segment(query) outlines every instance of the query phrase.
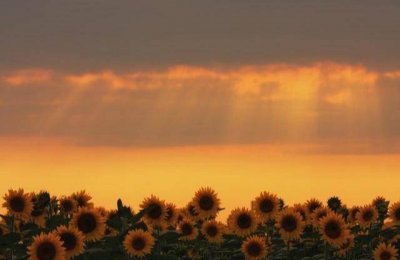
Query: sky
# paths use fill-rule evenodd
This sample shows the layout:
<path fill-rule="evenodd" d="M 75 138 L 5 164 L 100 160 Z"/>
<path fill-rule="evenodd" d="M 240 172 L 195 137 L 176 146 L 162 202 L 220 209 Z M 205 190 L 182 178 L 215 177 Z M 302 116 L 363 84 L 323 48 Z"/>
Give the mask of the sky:
<path fill-rule="evenodd" d="M 398 49 L 400 45 L 400 3 L 393 1 L 348 1 L 344 2 L 298 1 L 84 1 L 32 1 L 0 1 L 0 155 L 1 192 L 19 187 L 31 190 L 48 189 L 57 194 L 68 193 L 84 188 L 93 194 L 95 202 L 111 207 L 119 196 L 136 206 L 143 197 L 152 193 L 182 205 L 189 201 L 195 190 L 202 186 L 212 186 L 218 191 L 228 209 L 237 206 L 248 206 L 249 200 L 263 190 L 274 191 L 290 203 L 315 196 L 325 201 L 331 194 L 341 196 L 350 204 L 369 202 L 374 196 L 382 194 L 395 201 L 400 183 L 400 53 Z"/>

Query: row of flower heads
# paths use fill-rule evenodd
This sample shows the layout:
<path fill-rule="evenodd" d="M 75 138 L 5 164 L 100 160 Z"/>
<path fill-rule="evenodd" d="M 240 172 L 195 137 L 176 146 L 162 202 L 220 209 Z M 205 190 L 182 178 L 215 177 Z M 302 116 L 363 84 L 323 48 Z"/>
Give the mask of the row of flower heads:
<path fill-rule="evenodd" d="M 393 203 L 383 218 L 379 218 L 381 206 L 388 208 L 389 202 L 381 197 L 376 198 L 369 206 L 347 208 L 337 197 L 330 198 L 326 206 L 318 199 L 311 199 L 304 203 L 286 207 L 283 201 L 274 194 L 263 192 L 252 201 L 250 208 L 236 208 L 231 211 L 225 224 L 215 219 L 222 206 L 217 194 L 213 189 L 206 187 L 198 190 L 191 201 L 184 208 L 178 208 L 172 203 L 167 203 L 153 195 L 144 199 L 140 206 L 141 211 L 135 215 L 131 209 L 122 205 L 119 200 L 118 210 L 107 210 L 101 207 L 95 207 L 91 201 L 91 196 L 84 191 L 76 192 L 71 195 L 58 198 L 49 196 L 48 192 L 41 192 L 37 194 L 24 192 L 23 189 L 9 191 L 5 194 L 3 206 L 7 209 L 7 215 L 2 215 L 3 220 L 0 224 L 1 235 L 13 232 L 20 233 L 20 226 L 25 223 L 32 223 L 44 229 L 48 224 L 47 219 L 57 214 L 65 216 L 68 221 L 63 225 L 56 226 L 50 232 L 42 232 L 32 237 L 31 243 L 27 248 L 28 259 L 70 259 L 85 253 L 85 243 L 101 240 L 106 236 L 117 235 L 118 231 L 110 224 L 119 211 L 128 209 L 130 215 L 138 218 L 143 225 L 139 228 L 127 228 L 123 241 L 123 247 L 127 255 L 140 258 L 151 254 L 157 239 L 156 233 L 175 229 L 181 241 L 193 241 L 201 235 L 211 244 L 222 244 L 226 235 L 231 235 L 241 238 L 241 252 L 248 259 L 264 259 L 273 248 L 268 229 L 262 229 L 266 232 L 257 232 L 262 225 L 270 226 L 277 231 L 288 248 L 299 240 L 307 226 L 319 231 L 321 239 L 332 248 L 336 256 L 345 256 L 354 245 L 354 235 L 351 231 L 351 227 L 358 225 L 361 231 L 369 228 L 375 223 L 381 220 L 383 228 L 389 228 L 400 223 L 400 202 Z M 394 242 L 400 237 L 396 237 L 391 240 L 378 243 L 373 252 L 374 259 L 397 259 L 398 253 Z"/>

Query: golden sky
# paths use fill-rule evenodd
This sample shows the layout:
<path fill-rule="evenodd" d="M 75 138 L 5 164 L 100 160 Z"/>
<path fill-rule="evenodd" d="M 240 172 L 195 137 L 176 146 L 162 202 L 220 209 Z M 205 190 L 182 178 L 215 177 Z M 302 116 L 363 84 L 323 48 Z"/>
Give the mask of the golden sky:
<path fill-rule="evenodd" d="M 368 203 L 376 195 L 384 195 L 393 200 L 398 200 L 400 160 L 400 34 L 400 4 L 386 2 L 378 5 L 373 1 L 337 3 L 318 3 L 270 1 L 249 3 L 234 1 L 228 4 L 203 1 L 173 4 L 162 1 L 77 1 L 51 2 L 39 0 L 34 3 L 17 1 L 0 2 L 0 156 L 1 192 L 18 187 L 36 191 L 46 189 L 58 194 L 68 194 L 80 189 L 86 189 L 92 194 L 96 203 L 112 207 L 119 196 L 135 208 L 144 197 L 152 193 L 183 206 L 200 186 L 211 186 L 219 192 L 223 204 L 228 210 L 236 206 L 249 206 L 249 201 L 263 190 L 275 192 L 289 203 L 315 197 L 325 200 L 332 195 L 339 195 L 348 205 Z"/>

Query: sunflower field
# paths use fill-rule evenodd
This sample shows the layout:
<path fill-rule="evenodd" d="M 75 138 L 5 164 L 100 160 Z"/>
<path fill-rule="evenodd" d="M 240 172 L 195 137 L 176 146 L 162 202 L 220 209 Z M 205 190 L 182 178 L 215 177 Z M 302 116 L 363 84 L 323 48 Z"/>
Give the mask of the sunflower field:
<path fill-rule="evenodd" d="M 302 203 L 287 206 L 277 195 L 264 191 L 250 203 L 248 207 L 239 207 L 232 210 L 225 223 L 218 221 L 216 217 L 223 208 L 217 193 L 208 187 L 198 190 L 188 204 L 180 208 L 153 195 L 144 199 L 140 205 L 140 209 L 137 213 L 118 199 L 116 209 L 107 210 L 96 206 L 91 202 L 91 196 L 84 191 L 80 191 L 67 196 L 55 197 L 44 191 L 37 193 L 28 193 L 22 189 L 9 191 L 4 196 L 3 208 L 6 214 L 1 215 L 0 230 L 0 259 L 60 260 L 65 259 L 378 259 L 385 260 L 398 259 L 398 249 L 400 245 L 400 202 L 390 204 L 384 197 L 377 197 L 369 205 L 346 207 L 338 197 L 330 197 L 326 204 L 314 198 Z"/>

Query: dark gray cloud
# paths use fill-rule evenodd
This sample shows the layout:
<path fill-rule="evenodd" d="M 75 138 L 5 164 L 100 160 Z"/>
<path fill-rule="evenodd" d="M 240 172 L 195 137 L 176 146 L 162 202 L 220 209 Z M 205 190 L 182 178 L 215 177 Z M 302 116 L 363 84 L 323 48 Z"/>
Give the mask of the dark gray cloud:
<path fill-rule="evenodd" d="M 284 62 L 298 64 L 322 60 L 330 60 L 349 63 L 360 63 L 376 69 L 391 69 L 400 67 L 400 53 L 397 48 L 400 44 L 400 2 L 396 1 L 311 1 L 134 1 L 127 0 L 119 1 L 100 0 L 90 1 L 31 1 L 15 0 L 0 2 L 0 69 L 31 67 L 44 67 L 67 71 L 88 71 L 110 68 L 120 71 L 141 67 L 164 67 L 173 64 L 248 64 Z"/>

